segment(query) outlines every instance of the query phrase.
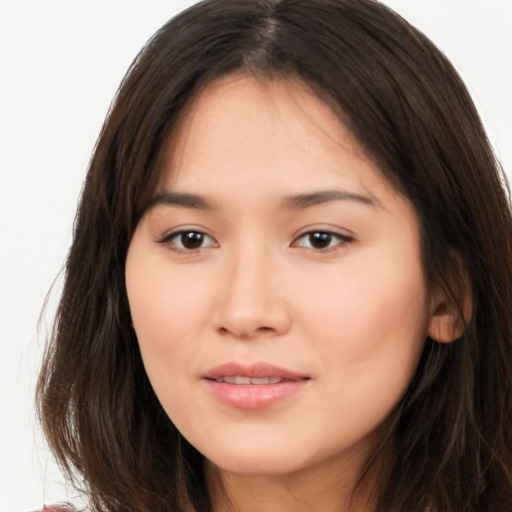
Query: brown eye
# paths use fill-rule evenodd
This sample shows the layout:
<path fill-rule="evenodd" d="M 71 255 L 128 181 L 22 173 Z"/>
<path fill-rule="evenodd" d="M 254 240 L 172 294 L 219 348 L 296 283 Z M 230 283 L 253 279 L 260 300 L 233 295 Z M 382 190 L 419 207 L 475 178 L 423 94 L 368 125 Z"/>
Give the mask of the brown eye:
<path fill-rule="evenodd" d="M 202 246 L 203 242 L 204 242 L 205 236 L 203 233 L 190 231 L 190 232 L 181 233 L 178 237 L 180 244 L 183 248 L 190 249 L 196 249 Z"/>
<path fill-rule="evenodd" d="M 324 250 L 334 248 L 337 246 L 341 246 L 354 240 L 350 237 L 333 232 L 323 231 L 312 231 L 302 234 L 293 245 L 317 250 Z"/>
<path fill-rule="evenodd" d="M 158 242 L 169 246 L 175 250 L 185 252 L 198 250 L 204 248 L 216 246 L 216 243 L 213 238 L 202 232 L 190 230 L 191 231 L 182 231 L 173 233 L 165 237 Z"/>
<path fill-rule="evenodd" d="M 308 237 L 308 241 L 310 246 L 317 249 L 323 249 L 327 247 L 331 244 L 332 239 L 332 235 L 330 233 L 322 232 L 314 232 L 307 235 Z"/>

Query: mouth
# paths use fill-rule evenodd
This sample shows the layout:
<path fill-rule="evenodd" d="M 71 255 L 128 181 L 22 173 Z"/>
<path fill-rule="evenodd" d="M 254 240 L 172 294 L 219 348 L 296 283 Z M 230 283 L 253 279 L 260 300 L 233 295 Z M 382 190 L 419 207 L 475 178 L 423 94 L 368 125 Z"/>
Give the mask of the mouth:
<path fill-rule="evenodd" d="M 241 364 L 236 362 L 229 362 L 213 368 L 204 375 L 205 379 L 221 382 L 233 385 L 261 385 L 278 384 L 282 382 L 286 382 L 304 380 L 308 380 L 309 376 L 265 362 L 259 362 L 248 365 Z"/>
<path fill-rule="evenodd" d="M 281 382 L 286 381 L 286 379 L 277 377 L 273 377 L 253 378 L 247 376 L 241 375 L 231 376 L 219 377 L 214 381 L 218 382 L 222 382 L 233 385 L 258 385 L 277 384 Z"/>
<path fill-rule="evenodd" d="M 296 395 L 303 389 L 310 380 L 309 376 L 291 371 L 268 363 L 255 363 L 248 366 L 232 362 L 215 367 L 201 377 L 209 392 L 222 403 L 236 409 L 263 409 Z"/>

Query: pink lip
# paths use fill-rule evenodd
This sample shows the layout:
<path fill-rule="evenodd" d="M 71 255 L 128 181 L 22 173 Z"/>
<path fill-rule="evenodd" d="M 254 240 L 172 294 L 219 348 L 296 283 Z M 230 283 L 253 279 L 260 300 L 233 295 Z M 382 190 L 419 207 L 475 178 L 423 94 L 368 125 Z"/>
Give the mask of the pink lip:
<path fill-rule="evenodd" d="M 242 409 L 260 409 L 268 407 L 281 400 L 302 390 L 309 380 L 309 376 L 301 374 L 263 362 L 247 365 L 243 365 L 235 362 L 231 362 L 216 367 L 207 372 L 202 379 L 211 393 L 223 403 L 232 407 Z M 221 378 L 239 376 L 254 378 L 281 378 L 281 382 L 274 384 L 232 384 L 217 381 Z"/>

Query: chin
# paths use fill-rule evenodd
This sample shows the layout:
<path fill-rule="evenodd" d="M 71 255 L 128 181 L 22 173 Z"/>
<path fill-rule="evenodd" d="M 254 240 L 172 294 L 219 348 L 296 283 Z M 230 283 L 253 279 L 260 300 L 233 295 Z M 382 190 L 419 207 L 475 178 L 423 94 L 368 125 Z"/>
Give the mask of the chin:
<path fill-rule="evenodd" d="M 226 472 L 239 475 L 282 476 L 295 473 L 315 463 L 313 455 L 309 457 L 304 451 L 303 444 L 299 446 L 286 446 L 286 443 L 279 443 L 278 447 L 268 442 L 260 443 L 243 444 L 231 443 L 227 446 L 210 447 L 202 453 L 213 465 Z"/>
<path fill-rule="evenodd" d="M 219 468 L 224 472 L 238 475 L 253 476 L 283 476 L 292 474 L 304 469 L 304 465 L 297 461 L 285 459 L 279 455 L 273 454 L 273 456 L 266 457 L 256 456 L 221 457 L 217 460 L 208 459 L 213 465 Z"/>

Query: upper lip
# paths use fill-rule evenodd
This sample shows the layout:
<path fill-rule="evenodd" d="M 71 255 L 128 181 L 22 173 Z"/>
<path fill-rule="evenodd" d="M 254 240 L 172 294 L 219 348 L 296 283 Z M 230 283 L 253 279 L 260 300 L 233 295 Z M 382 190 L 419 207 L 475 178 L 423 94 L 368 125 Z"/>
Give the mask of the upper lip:
<path fill-rule="evenodd" d="M 286 369 L 266 362 L 259 362 L 247 365 L 235 362 L 230 362 L 214 367 L 202 376 L 206 379 L 215 380 L 226 377 L 243 376 L 253 378 L 264 378 L 268 377 L 279 378 L 289 380 L 300 380 L 309 379 L 309 376 Z"/>

